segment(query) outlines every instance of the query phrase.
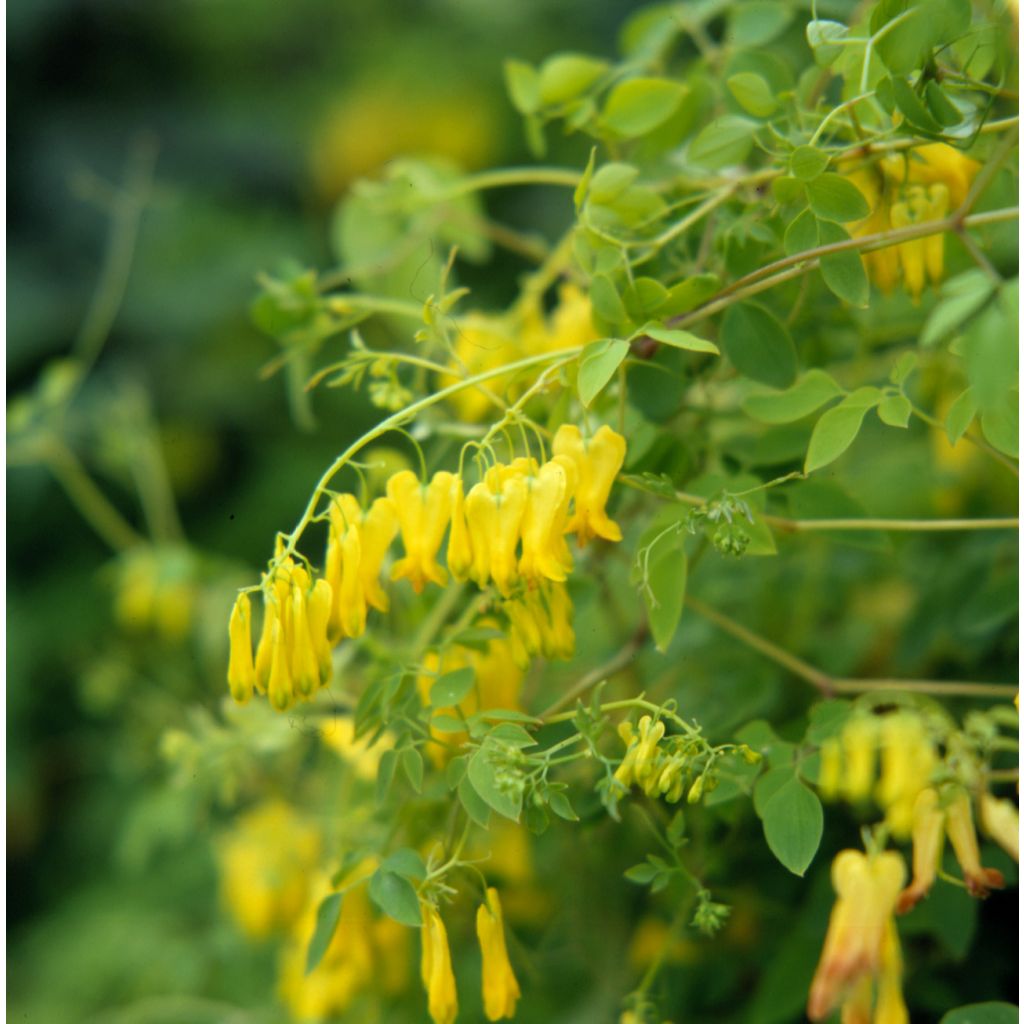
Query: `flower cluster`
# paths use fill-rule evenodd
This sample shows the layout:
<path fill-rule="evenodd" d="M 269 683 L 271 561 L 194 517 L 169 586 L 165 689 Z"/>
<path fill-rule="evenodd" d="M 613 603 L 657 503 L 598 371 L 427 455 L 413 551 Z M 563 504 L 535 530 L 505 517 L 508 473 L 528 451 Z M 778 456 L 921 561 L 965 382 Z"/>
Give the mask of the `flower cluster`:
<path fill-rule="evenodd" d="M 574 533 L 581 548 L 594 538 L 621 541 L 621 529 L 604 511 L 611 487 L 625 459 L 625 439 L 604 425 L 588 440 L 575 425 L 562 425 L 552 441 L 552 458 L 542 464 L 527 456 L 491 466 L 467 492 L 462 476 L 439 470 L 425 483 L 409 470 L 396 471 L 387 481 L 385 494 L 364 510 L 352 494 L 333 495 L 328 513 L 329 529 L 324 577 L 314 581 L 311 571 L 280 550 L 262 585 L 264 609 L 262 632 L 253 659 L 250 598 L 243 592 L 237 599 L 229 623 L 231 649 L 228 679 L 233 698 L 244 703 L 255 689 L 268 694 L 272 707 L 285 711 L 297 699 L 309 699 L 331 679 L 331 648 L 344 637 L 358 637 L 365 630 L 368 607 L 387 612 L 389 599 L 380 582 L 391 541 L 399 534 L 403 553 L 391 566 L 391 580 L 406 579 L 418 594 L 430 583 L 444 587 L 450 578 L 496 589 L 509 622 L 516 663 L 524 667 L 533 654 L 566 659 L 574 652 L 570 599 L 564 585 L 574 563 L 565 535 Z M 445 566 L 438 560 L 447 534 Z"/>
<path fill-rule="evenodd" d="M 848 176 L 865 197 L 873 212 L 853 229 L 854 236 L 863 236 L 924 222 L 940 220 L 963 203 L 979 164 L 948 145 L 935 142 L 904 153 L 887 155 L 868 167 L 848 172 Z M 927 279 L 936 285 L 942 280 L 944 259 L 944 234 L 937 233 L 864 254 L 863 259 L 870 277 L 883 292 L 891 292 L 902 277 L 904 288 L 917 302 Z"/>
<path fill-rule="evenodd" d="M 872 796 L 885 811 L 885 821 L 898 838 L 908 838 L 913 824 L 915 803 L 920 792 L 931 783 L 933 774 L 940 765 L 934 741 L 921 717 L 908 711 L 898 711 L 885 716 L 855 715 L 846 723 L 839 737 L 826 740 L 822 745 L 819 786 L 826 800 L 842 796 L 852 803 L 862 802 Z M 881 761 L 876 785 L 876 761 Z"/>
<path fill-rule="evenodd" d="M 842 1005 L 842 1020 L 851 1024 L 906 1024 L 909 1018 L 902 994 L 902 960 L 898 937 L 893 914 L 907 872 L 899 853 L 887 851 L 871 855 L 848 849 L 840 852 L 832 863 L 832 881 L 837 897 L 830 919 L 821 957 L 812 981 L 806 1014 L 813 1021 L 823 1020 L 838 1006 Z"/>
<path fill-rule="evenodd" d="M 528 293 L 521 304 L 504 317 L 471 312 L 461 320 L 453 348 L 454 363 L 462 372 L 475 375 L 528 356 L 581 346 L 597 338 L 591 322 L 591 304 L 586 295 L 574 284 L 567 283 L 560 286 L 558 304 L 549 316 L 545 318 L 538 296 Z M 487 392 L 481 389 L 462 389 L 450 398 L 464 422 L 476 422 L 483 418 L 491 407 Z M 507 392 L 512 382 L 508 377 L 497 377 L 488 386 L 494 392 Z M 441 378 L 442 387 L 454 383 L 461 378 L 454 376 Z"/>
<path fill-rule="evenodd" d="M 513 1017 L 521 993 L 507 953 L 501 904 L 496 889 L 488 887 L 484 903 L 478 908 L 476 922 L 482 957 L 482 990 L 485 1015 L 490 1022 Z M 434 1024 L 453 1024 L 458 1014 L 458 1000 L 446 929 L 435 904 L 423 899 L 421 903 L 422 925 L 422 945 L 421 976 L 428 998 L 428 1010 Z"/>
<path fill-rule="evenodd" d="M 948 837 L 963 874 L 965 884 L 969 892 L 976 897 L 986 897 L 991 888 L 1002 888 L 1004 881 L 1000 871 L 982 866 L 969 794 L 959 785 L 948 785 L 937 789 L 929 787 L 918 793 L 913 812 L 913 874 L 911 883 L 900 895 L 898 909 L 901 914 L 907 912 L 929 893 L 940 866 L 945 838 Z M 1019 823 L 1016 808 L 1007 800 L 998 800 L 985 792 L 981 801 L 982 827 L 1017 860 Z"/>

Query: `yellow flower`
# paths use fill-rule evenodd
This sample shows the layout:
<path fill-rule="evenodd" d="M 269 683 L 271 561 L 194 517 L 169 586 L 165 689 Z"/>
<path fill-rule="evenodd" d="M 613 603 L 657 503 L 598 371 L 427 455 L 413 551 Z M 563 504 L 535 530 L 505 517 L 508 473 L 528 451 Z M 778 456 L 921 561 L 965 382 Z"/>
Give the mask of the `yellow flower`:
<path fill-rule="evenodd" d="M 923 787 L 927 785 L 937 764 L 936 754 L 922 722 L 917 716 L 897 713 L 885 717 L 881 726 L 881 773 L 875 796 L 880 806 L 886 808 L 886 821 L 898 839 L 910 836 L 916 799 Z"/>
<path fill-rule="evenodd" d="M 873 166 L 848 171 L 847 176 L 863 194 L 873 212 L 853 228 L 853 236 L 859 237 L 926 222 L 941 220 L 963 203 L 979 164 L 945 143 L 936 143 L 919 147 L 906 153 L 886 155 Z M 937 285 L 943 277 L 944 235 L 939 233 L 877 250 L 862 257 L 869 276 L 883 292 L 890 292 L 901 278 L 907 291 L 916 303 L 927 279 Z"/>
<path fill-rule="evenodd" d="M 966 791 L 960 790 L 949 803 L 946 810 L 946 831 L 963 874 L 966 886 L 971 895 L 980 898 L 987 897 L 991 888 L 1003 888 L 1004 882 L 1002 873 L 995 869 L 981 866 L 977 836 L 974 825 L 970 799 Z"/>
<path fill-rule="evenodd" d="M 321 843 L 319 831 L 285 803 L 274 801 L 259 806 L 239 818 L 231 831 L 220 840 L 216 849 L 221 878 L 222 897 L 228 909 L 244 933 L 253 938 L 261 938 L 291 926 L 303 911 L 309 892 L 308 878 L 320 855 Z"/>
<path fill-rule="evenodd" d="M 561 455 L 544 464 L 536 475 L 528 478 L 528 496 L 522 523 L 522 553 L 519 563 L 520 573 L 528 580 L 536 580 L 543 577 L 555 581 L 564 581 L 572 568 L 572 557 L 564 538 L 565 528 L 568 521 L 570 502 L 575 491 L 577 469 L 571 458 Z"/>
<path fill-rule="evenodd" d="M 915 800 L 912 829 L 913 851 L 912 865 L 913 871 L 911 884 L 901 893 L 897 909 L 899 913 L 906 913 L 928 894 L 936 878 L 944 844 L 944 833 L 945 815 L 940 805 L 938 793 L 932 787 L 921 791 Z"/>
<path fill-rule="evenodd" d="M 897 852 L 889 851 L 870 856 L 854 850 L 844 850 L 837 855 L 832 866 L 832 879 L 837 899 L 831 915 L 821 957 L 811 985 L 806 1013 L 812 1021 L 822 1020 L 843 1002 L 843 1021 L 867 1020 L 864 1006 L 870 1007 L 870 985 L 881 973 L 887 1008 L 895 1004 L 892 988 L 900 985 L 899 946 L 892 916 L 905 876 L 904 862 Z"/>
<path fill-rule="evenodd" d="M 569 659 L 575 651 L 575 636 L 572 626 L 572 603 L 564 584 L 543 582 L 502 603 L 511 627 L 510 636 L 515 662 L 523 668 L 527 667 L 532 656 L 538 654 L 550 659 Z"/>
<path fill-rule="evenodd" d="M 482 972 L 482 986 L 485 1012 L 489 1022 L 514 1017 L 517 1002 L 521 993 L 507 954 L 501 906 L 497 891 L 493 888 L 487 888 L 485 903 L 478 908 L 476 923 L 483 961 Z"/>
<path fill-rule="evenodd" d="M 1019 838 L 1020 830 L 1018 809 L 1011 800 L 996 798 L 986 791 L 982 794 L 980 802 L 980 821 L 983 831 L 1002 847 L 1015 861 L 1019 861 Z"/>
<path fill-rule="evenodd" d="M 619 526 L 606 515 L 605 508 L 612 484 L 624 461 L 626 450 L 625 439 L 604 424 L 589 441 L 585 441 L 576 425 L 563 424 L 557 432 L 553 442 L 553 454 L 567 456 L 576 464 L 577 478 L 573 514 L 566 528 L 567 532 L 576 532 L 580 547 L 593 537 L 598 536 L 610 541 L 619 541 L 623 538 Z"/>
<path fill-rule="evenodd" d="M 405 554 L 392 568 L 392 579 L 408 578 L 416 593 L 420 593 L 429 580 L 443 587 L 447 581 L 447 573 L 435 560 L 450 519 L 454 475 L 446 471 L 436 472 L 428 485 L 422 485 L 416 475 L 407 469 L 391 477 L 387 485 L 387 493 L 394 505 Z"/>
<path fill-rule="evenodd" d="M 447 553 L 447 563 L 448 569 L 454 579 L 462 583 L 468 578 L 473 567 L 473 550 L 466 517 L 464 488 L 461 476 L 456 476 L 453 483 L 452 498 L 451 521 Z"/>
<path fill-rule="evenodd" d="M 352 718 L 336 716 L 321 726 L 319 731 L 324 744 L 333 750 L 345 761 L 351 765 L 356 776 L 367 781 L 374 781 L 377 777 L 379 761 L 384 752 L 394 747 L 394 740 L 391 734 L 386 732 L 371 744 L 369 736 L 355 737 L 355 726 Z"/>
<path fill-rule="evenodd" d="M 434 1024 L 454 1024 L 458 1010 L 458 1002 L 446 931 L 436 907 L 424 901 L 421 905 L 422 921 L 421 938 L 422 944 L 421 977 L 428 996 L 428 1011 Z"/>
<path fill-rule="evenodd" d="M 490 578 L 503 594 L 508 595 L 517 577 L 516 549 L 527 498 L 527 488 L 524 478 L 514 471 L 503 475 L 494 475 L 471 489 L 465 503 L 465 511 L 472 551 L 472 566 L 470 574 L 478 585 L 484 586 Z"/>
<path fill-rule="evenodd" d="M 229 636 L 230 646 L 228 676 L 228 681 L 231 694 L 234 700 L 239 703 L 246 703 L 251 696 L 255 685 L 255 670 L 252 651 L 251 622 L 251 604 L 248 594 L 242 593 L 237 597 L 229 619 Z"/>

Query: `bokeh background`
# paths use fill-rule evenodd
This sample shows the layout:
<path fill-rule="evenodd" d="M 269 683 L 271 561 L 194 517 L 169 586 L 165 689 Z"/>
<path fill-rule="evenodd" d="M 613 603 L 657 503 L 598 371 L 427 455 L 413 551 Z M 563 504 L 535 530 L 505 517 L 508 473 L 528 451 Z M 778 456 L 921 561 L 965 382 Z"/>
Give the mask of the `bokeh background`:
<path fill-rule="evenodd" d="M 294 524 L 326 463 L 381 414 L 349 389 L 316 393 L 309 422 L 282 373 L 264 380 L 259 371 L 280 350 L 250 322 L 257 275 L 285 266 L 332 267 L 331 214 L 349 183 L 402 153 L 442 155 L 470 170 L 529 161 L 520 120 L 505 97 L 500 61 L 510 55 L 536 62 L 559 48 L 610 55 L 630 2 L 451 0 L 150 0 L 13 0 L 8 6 L 8 399 L 26 423 L 59 424 L 63 441 L 130 525 L 159 541 L 155 562 L 118 557 L 96 534 L 15 430 L 8 479 L 8 1009 L 12 1018 L 41 1024 L 283 1020 L 274 1000 L 275 949 L 246 941 L 220 906 L 213 836 L 244 779 L 229 741 L 219 749 L 227 603 L 266 560 L 273 531 Z M 704 593 L 850 672 L 1009 680 L 1015 668 L 1016 548 L 1004 537 L 911 539 L 896 561 L 875 549 L 810 544 L 806 553 L 764 571 L 755 589 L 737 567 L 702 566 Z M 828 832 L 810 885 L 785 874 L 764 850 L 757 823 L 733 822 L 734 926 L 700 954 L 691 942 L 671 951 L 673 999 L 697 1020 L 797 1021 L 828 912 L 827 857 L 857 835 L 849 821 Z M 665 926 L 645 923 L 635 891 L 606 889 L 610 857 L 616 872 L 643 857 L 606 830 L 552 870 L 569 878 L 580 906 L 606 905 L 609 928 L 633 928 L 630 938 L 590 931 L 583 951 L 548 947 L 555 989 L 536 996 L 541 1021 L 573 1004 L 579 1021 L 599 1020 L 659 948 Z M 966 905 L 954 895 L 932 903 L 909 992 L 914 1004 L 935 1009 L 1011 994 L 1016 968 L 1016 897 Z M 973 457 L 938 452 L 926 483 L 907 485 L 928 446 L 922 435 L 893 444 L 885 433 L 883 456 L 850 461 L 866 507 L 879 514 L 1006 514 L 1014 492 Z M 717 736 L 754 717 L 799 715 L 809 703 L 778 672 L 696 622 L 683 629 L 692 710 Z M 519 188 L 486 197 L 494 218 L 553 237 L 572 217 L 565 195 Z M 460 268 L 478 306 L 504 306 L 525 263 L 500 252 L 487 266 Z M 114 310 L 96 365 L 68 400 L 65 358 Z M 166 739 L 167 729 L 205 736 L 216 753 L 184 773 Z M 550 133 L 550 163 L 583 166 L 588 145 Z M 864 451 L 882 451 L 882 429 L 869 427 Z M 416 992 L 405 1015 L 390 1020 L 424 1019 Z M 590 1008 L 575 999 L 602 976 Z M 783 615 L 777 594 L 794 595 Z"/>

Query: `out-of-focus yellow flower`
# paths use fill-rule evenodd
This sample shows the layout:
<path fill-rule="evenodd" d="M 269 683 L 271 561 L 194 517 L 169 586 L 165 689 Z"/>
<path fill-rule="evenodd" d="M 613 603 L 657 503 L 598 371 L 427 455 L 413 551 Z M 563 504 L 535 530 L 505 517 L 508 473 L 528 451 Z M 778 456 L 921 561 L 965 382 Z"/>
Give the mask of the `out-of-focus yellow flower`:
<path fill-rule="evenodd" d="M 188 634 L 199 593 L 191 573 L 188 553 L 181 549 L 163 549 L 140 547 L 129 552 L 118 562 L 117 589 L 114 605 L 115 618 L 121 627 L 133 631 L 153 630 L 169 643 L 180 643 Z"/>
<path fill-rule="evenodd" d="M 422 945 L 421 978 L 428 997 L 428 1011 L 434 1024 L 454 1024 L 458 1011 L 458 1001 L 446 931 L 436 906 L 427 902 L 421 902 L 422 921 L 421 938 Z"/>
<path fill-rule="evenodd" d="M 979 164 L 945 143 L 934 143 L 901 153 L 888 154 L 871 166 L 848 171 L 847 176 L 861 191 L 873 212 L 853 228 L 853 236 L 859 237 L 925 222 L 940 220 L 963 203 Z M 936 285 L 943 279 L 944 235 L 939 233 L 864 254 L 862 258 L 869 276 L 883 292 L 890 292 L 901 279 L 906 290 L 917 302 L 927 279 Z"/>
<path fill-rule="evenodd" d="M 487 888 L 485 902 L 478 908 L 476 921 L 477 933 L 482 953 L 482 986 L 485 1014 L 490 1021 L 513 1017 L 521 993 L 507 954 L 501 905 L 496 888 Z"/>
<path fill-rule="evenodd" d="M 274 801 L 261 805 L 239 818 L 233 829 L 222 838 L 217 847 L 222 897 L 231 914 L 245 934 L 253 938 L 260 938 L 288 928 L 296 921 L 306 905 L 309 892 L 309 878 L 321 854 L 321 838 L 318 830 L 284 802 Z"/>
<path fill-rule="evenodd" d="M 543 315 L 539 296 L 531 296 L 509 314 L 498 316 L 473 311 L 461 318 L 453 355 L 453 367 L 472 376 L 530 356 L 581 346 L 597 338 L 591 322 L 590 299 L 575 284 L 567 283 L 559 287 L 557 306 L 547 318 Z M 464 421 L 475 422 L 483 418 L 494 406 L 483 390 L 467 388 L 453 395 L 450 400 Z M 486 388 L 500 396 L 506 395 L 513 382 L 510 376 L 500 376 L 487 381 Z M 441 377 L 441 386 L 450 385 L 460 378 L 453 375 Z"/>
<path fill-rule="evenodd" d="M 410 154 L 447 156 L 468 170 L 489 165 L 498 140 L 492 111 L 478 103 L 467 104 L 462 96 L 437 91 L 428 81 L 415 89 L 400 89 L 392 81 L 365 81 L 347 93 L 344 99 L 330 106 L 314 128 L 310 150 L 310 164 L 316 191 L 326 202 L 338 198 L 353 179 L 367 176 L 397 156 Z"/>
<path fill-rule="evenodd" d="M 1019 861 L 1019 846 L 1020 828 L 1018 808 L 1012 801 L 995 797 L 986 791 L 980 798 L 980 823 L 983 831 L 1003 848 L 1015 861 Z"/>
<path fill-rule="evenodd" d="M 928 787 L 918 794 L 913 811 L 912 839 L 913 843 L 912 882 L 899 896 L 898 913 L 906 913 L 928 894 L 936 878 L 944 844 L 945 814 L 940 805 L 937 790 Z"/>
<path fill-rule="evenodd" d="M 352 766 L 354 772 L 361 779 L 372 781 L 376 779 L 379 762 L 383 753 L 394 746 L 394 740 L 390 733 L 385 733 L 370 746 L 369 740 L 371 736 L 365 736 L 357 740 L 355 736 L 355 725 L 352 717 L 336 717 L 320 726 L 320 737 L 326 745 Z"/>
<path fill-rule="evenodd" d="M 982 867 L 970 800 L 967 791 L 960 789 L 946 807 L 946 831 L 957 860 L 961 868 L 966 886 L 971 895 L 981 898 L 986 897 L 991 889 L 1004 887 L 1003 875 L 998 870 Z"/>
<path fill-rule="evenodd" d="M 653 916 L 646 916 L 639 921 L 630 940 L 628 955 L 631 967 L 638 973 L 642 973 L 660 958 L 667 964 L 681 964 L 694 961 L 697 957 L 698 952 L 696 944 L 673 932 L 669 925 L 661 919 Z"/>
<path fill-rule="evenodd" d="M 408 578 L 417 594 L 421 592 L 428 581 L 444 586 L 447 582 L 447 574 L 436 560 L 451 514 L 454 477 L 449 471 L 436 472 L 427 485 L 423 485 L 413 472 L 406 470 L 396 474 L 388 480 L 387 493 L 395 507 L 405 555 L 393 565 L 392 579 Z"/>
<path fill-rule="evenodd" d="M 231 694 L 236 702 L 245 703 L 251 697 L 255 684 L 255 671 L 252 648 L 251 617 L 251 604 L 248 594 L 242 593 L 237 597 L 229 619 L 229 656 L 228 681 Z"/>
<path fill-rule="evenodd" d="M 318 909 L 323 899 L 333 891 L 327 875 L 319 876 L 313 886 L 306 909 L 293 931 L 289 943 L 282 953 L 278 992 L 296 1020 L 319 1020 L 345 1011 L 357 995 L 372 986 L 386 994 L 397 994 L 408 984 L 409 958 L 408 930 L 389 918 L 376 917 L 362 883 L 377 867 L 377 860 L 369 857 L 349 872 L 343 882 L 346 888 L 336 929 L 318 965 L 310 973 L 306 970 L 309 945 L 315 931 Z"/>
<path fill-rule="evenodd" d="M 821 957 L 811 985 L 806 1013 L 812 1021 L 822 1020 L 842 1003 L 844 1021 L 867 1022 L 871 1020 L 872 986 L 877 981 L 879 997 L 875 1013 L 875 1024 L 896 1024 L 907 1019 L 901 992 L 901 963 L 893 913 L 905 876 L 905 865 L 897 852 L 889 851 L 870 856 L 855 850 L 843 850 L 832 863 L 832 879 L 837 898 L 830 919 Z"/>
<path fill-rule="evenodd" d="M 606 425 L 602 425 L 593 437 L 586 441 L 576 425 L 563 424 L 557 432 L 553 441 L 553 451 L 556 456 L 566 456 L 576 464 L 577 476 L 573 513 L 566 528 L 568 532 L 575 532 L 580 546 L 584 546 L 591 538 L 598 536 L 610 541 L 619 541 L 623 538 L 619 526 L 606 515 L 605 506 L 613 483 L 625 459 L 626 449 L 625 439 Z"/>
<path fill-rule="evenodd" d="M 856 714 L 848 720 L 838 737 L 830 738 L 822 744 L 819 783 L 822 794 L 827 800 L 841 796 L 854 804 L 873 796 L 885 812 L 886 822 L 897 837 L 906 838 L 912 833 L 916 798 L 929 784 L 939 763 L 934 744 L 921 717 L 909 711 L 898 711 L 884 717 Z M 879 779 L 875 785 L 876 760 L 879 765 Z"/>
<path fill-rule="evenodd" d="M 525 590 L 503 603 L 502 607 L 509 620 L 513 657 L 517 664 L 524 668 L 528 666 L 532 657 L 537 654 L 550 659 L 569 659 L 575 651 L 575 635 L 572 625 L 573 606 L 565 584 L 545 582 Z"/>

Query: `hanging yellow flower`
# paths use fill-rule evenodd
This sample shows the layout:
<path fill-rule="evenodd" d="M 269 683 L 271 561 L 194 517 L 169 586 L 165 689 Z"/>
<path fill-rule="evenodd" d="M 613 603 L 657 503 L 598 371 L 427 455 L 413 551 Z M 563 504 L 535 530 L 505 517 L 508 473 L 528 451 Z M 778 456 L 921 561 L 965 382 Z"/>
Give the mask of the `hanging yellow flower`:
<path fill-rule="evenodd" d="M 436 905 L 423 901 L 421 905 L 422 922 L 421 937 L 422 945 L 421 978 L 428 997 L 428 1011 L 434 1024 L 454 1024 L 458 1011 L 458 1001 L 446 931 Z"/>
<path fill-rule="evenodd" d="M 496 888 L 487 888 L 485 902 L 478 908 L 476 921 L 477 933 L 482 953 L 482 984 L 485 1014 L 490 1022 L 514 1016 L 517 1002 L 521 993 L 507 954 L 501 905 Z"/>
<path fill-rule="evenodd" d="M 855 850 L 843 850 L 832 863 L 832 879 L 837 899 L 831 915 L 821 957 L 810 988 L 807 1015 L 813 1021 L 823 1020 L 841 1003 L 843 1021 L 870 1022 L 874 987 L 877 982 L 878 997 L 874 1018 L 875 1024 L 897 1024 L 908 1020 L 901 990 L 902 967 L 893 913 L 905 876 L 905 866 L 899 854 L 891 850 L 870 856 Z"/>
<path fill-rule="evenodd" d="M 591 439 L 585 441 L 576 425 L 563 424 L 558 430 L 553 441 L 553 451 L 556 456 L 566 456 L 574 462 L 577 472 L 577 480 L 573 513 L 566 528 L 568 532 L 575 532 L 581 548 L 594 536 L 617 542 L 622 540 L 621 528 L 606 515 L 605 507 L 613 483 L 625 459 L 626 449 L 625 439 L 606 425 L 601 426 Z"/>
<path fill-rule="evenodd" d="M 405 554 L 392 568 L 392 580 L 408 578 L 416 593 L 420 593 L 428 581 L 443 587 L 447 582 L 447 572 L 437 563 L 436 558 L 450 520 L 454 475 L 443 470 L 435 474 L 427 485 L 423 485 L 415 474 L 407 469 L 389 478 L 386 491 L 393 504 L 397 517 Z"/>
<path fill-rule="evenodd" d="M 889 154 L 870 166 L 849 171 L 847 175 L 863 194 L 872 210 L 871 214 L 855 226 L 852 233 L 857 237 L 942 219 L 962 204 L 980 165 L 945 143 L 932 143 L 901 153 Z M 862 258 L 869 276 L 883 292 L 891 292 L 901 279 L 907 292 L 916 303 L 928 279 L 934 286 L 942 281 L 944 258 L 944 234 L 938 233 L 864 254 Z"/>

